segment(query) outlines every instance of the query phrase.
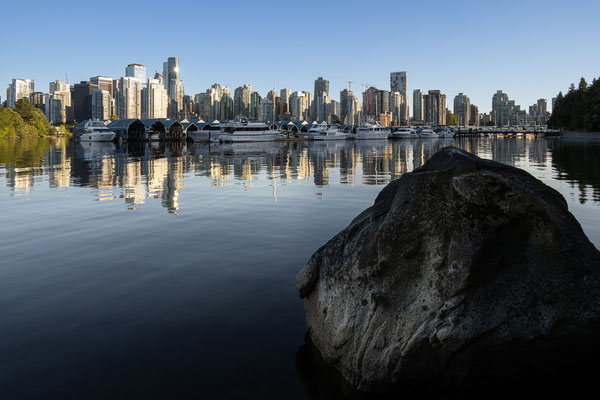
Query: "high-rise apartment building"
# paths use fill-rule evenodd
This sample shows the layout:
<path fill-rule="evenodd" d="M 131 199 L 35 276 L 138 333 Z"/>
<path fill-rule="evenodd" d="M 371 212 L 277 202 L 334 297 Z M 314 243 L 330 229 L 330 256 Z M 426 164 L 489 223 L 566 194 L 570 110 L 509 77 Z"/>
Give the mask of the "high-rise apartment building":
<path fill-rule="evenodd" d="M 136 78 L 128 77 L 123 77 L 120 79 L 119 96 L 119 111 L 118 116 L 122 119 L 141 118 L 141 83 Z"/>
<path fill-rule="evenodd" d="M 92 94 L 94 89 L 98 88 L 98 86 L 89 81 L 81 81 L 80 83 L 76 83 L 73 87 L 73 103 L 74 117 L 75 121 L 80 122 L 93 118 L 92 115 Z"/>
<path fill-rule="evenodd" d="M 424 119 L 425 123 L 439 126 L 440 125 L 446 125 L 446 95 L 442 94 L 440 90 L 429 90 L 427 95 L 423 95 L 424 111 Z"/>
<path fill-rule="evenodd" d="M 221 118 L 218 120 L 232 120 L 234 117 L 234 101 L 231 95 L 231 90 L 223 94 L 221 98 L 220 107 L 220 112 Z"/>
<path fill-rule="evenodd" d="M 140 83 L 145 84 L 146 82 L 146 68 L 141 64 L 129 64 L 126 68 L 126 72 L 125 76 L 128 77 L 137 78 Z"/>
<path fill-rule="evenodd" d="M 472 126 L 479 126 L 480 124 L 480 116 L 478 108 L 476 105 L 471 104 L 470 109 L 470 116 L 469 125 Z"/>
<path fill-rule="evenodd" d="M 407 103 L 405 95 L 398 91 L 394 91 L 389 94 L 389 99 L 390 109 L 392 116 L 392 121 L 393 125 L 399 125 L 407 123 L 408 118 L 407 113 Z"/>
<path fill-rule="evenodd" d="M 413 90 L 413 120 L 416 121 L 423 121 L 424 119 L 423 97 L 424 95 L 422 90 L 420 89 L 417 89 Z"/>
<path fill-rule="evenodd" d="M 356 125 L 360 124 L 360 111 L 361 107 L 360 103 L 352 91 L 348 89 L 345 89 L 340 92 L 340 119 L 341 123 L 348 125 Z"/>
<path fill-rule="evenodd" d="M 547 99 L 538 99 L 536 103 L 529 107 L 529 112 L 530 116 L 536 123 L 541 124 L 546 124 L 551 114 L 547 110 Z"/>
<path fill-rule="evenodd" d="M 380 115 L 384 113 L 390 112 L 390 92 L 386 90 L 379 90 L 373 87 L 369 87 L 363 94 L 363 113 L 368 117 L 378 120 Z"/>
<path fill-rule="evenodd" d="M 31 95 L 34 93 L 34 81 L 30 79 L 12 79 L 12 83 L 8 85 L 7 92 L 7 107 L 14 108 L 16 101 L 20 99 L 25 98 L 29 100 Z"/>
<path fill-rule="evenodd" d="M 399 92 L 403 94 L 406 99 L 407 91 L 407 71 L 402 71 L 400 72 L 394 72 L 390 73 L 390 90 L 393 92 Z"/>
<path fill-rule="evenodd" d="M 142 90 L 142 118 L 166 118 L 167 116 L 168 100 L 167 91 L 164 87 L 163 77 L 159 74 L 155 74 L 155 78 L 148 79 L 146 86 Z"/>
<path fill-rule="evenodd" d="M 328 105 L 331 101 L 329 94 L 329 86 L 330 82 L 322 77 L 318 77 L 315 81 L 314 86 L 312 110 L 312 119 L 318 121 L 327 120 L 328 118 L 325 111 Z"/>
<path fill-rule="evenodd" d="M 111 105 L 112 101 L 112 97 L 108 91 L 97 88 L 93 88 L 91 96 L 91 118 L 101 120 L 109 120 L 111 115 L 112 108 Z"/>
<path fill-rule="evenodd" d="M 33 105 L 35 107 L 39 109 L 43 112 L 45 112 L 45 96 L 43 92 L 35 92 L 31 94 L 30 98 Z"/>
<path fill-rule="evenodd" d="M 214 119 L 213 116 L 213 108 L 212 97 L 209 92 L 210 89 L 205 92 L 196 94 L 194 98 L 195 106 L 195 113 L 199 116 L 197 117 L 205 121 Z"/>
<path fill-rule="evenodd" d="M 492 110 L 491 114 L 492 120 L 496 125 L 518 125 L 529 124 L 530 121 L 525 110 L 521 110 L 519 105 L 516 105 L 514 100 L 510 100 L 507 94 L 502 92 L 500 89 L 492 96 Z"/>
<path fill-rule="evenodd" d="M 107 91 L 109 94 L 111 99 L 110 104 L 110 116 L 118 114 L 118 110 L 115 105 L 115 81 L 111 78 L 104 76 L 97 76 L 89 78 L 93 88 L 98 88 L 98 89 Z"/>
<path fill-rule="evenodd" d="M 57 80 L 49 83 L 49 93 L 45 100 L 46 118 L 52 123 L 65 123 L 73 121 L 73 113 L 71 91 L 70 85 L 64 81 Z"/>
<path fill-rule="evenodd" d="M 296 91 L 291 94 L 290 100 L 290 111 L 292 120 L 304 120 L 309 119 L 311 99 L 310 93 L 300 91 Z"/>
<path fill-rule="evenodd" d="M 163 63 L 163 71 L 164 85 L 167 90 L 169 104 L 168 105 L 168 118 L 184 118 L 186 113 L 184 109 L 184 85 L 180 78 L 180 68 L 179 59 L 176 57 L 169 57 L 167 61 Z"/>
<path fill-rule="evenodd" d="M 234 100 L 234 104 L 233 111 L 236 116 L 250 116 L 250 105 L 252 93 L 254 93 L 254 88 L 250 85 L 244 85 L 235 89 L 233 100 Z"/>
<path fill-rule="evenodd" d="M 274 103 L 274 99 L 276 102 L 276 98 L 277 97 L 273 98 L 265 97 L 267 98 L 262 98 L 260 101 L 260 116 L 258 120 L 264 122 L 269 121 L 273 121 Z"/>
<path fill-rule="evenodd" d="M 253 119 L 257 120 L 260 118 L 261 114 L 260 106 L 261 102 L 261 96 L 258 92 L 254 91 L 251 93 L 250 100 L 249 111 L 248 116 Z"/>
<path fill-rule="evenodd" d="M 469 97 L 465 95 L 462 92 L 455 96 L 454 101 L 454 113 L 457 117 L 459 126 L 468 126 L 471 119 L 471 105 Z"/>

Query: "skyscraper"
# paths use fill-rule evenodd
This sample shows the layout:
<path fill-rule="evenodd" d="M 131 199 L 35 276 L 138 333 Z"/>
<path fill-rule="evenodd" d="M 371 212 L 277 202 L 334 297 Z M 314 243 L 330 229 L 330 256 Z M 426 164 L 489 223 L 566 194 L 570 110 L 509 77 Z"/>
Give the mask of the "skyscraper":
<path fill-rule="evenodd" d="M 324 79 L 323 77 L 318 77 L 314 84 L 314 90 L 313 94 L 314 98 L 312 106 L 312 118 L 315 120 L 327 120 L 325 113 L 326 104 L 330 102 L 329 93 L 329 81 Z"/>
<path fill-rule="evenodd" d="M 468 97 L 461 92 L 455 96 L 454 101 L 454 114 L 458 115 L 457 116 L 459 126 L 467 126 L 471 119 L 471 106 L 469 97 Z"/>
<path fill-rule="evenodd" d="M 85 120 L 92 119 L 92 90 L 99 87 L 89 81 L 81 81 L 80 83 L 76 83 L 73 88 L 73 102 L 74 118 L 77 122 L 81 122 Z"/>
<path fill-rule="evenodd" d="M 250 98 L 249 113 L 248 112 L 249 117 L 254 119 L 257 120 L 260 118 L 261 114 L 260 106 L 261 102 L 261 96 L 258 92 L 254 91 L 250 94 Z"/>
<path fill-rule="evenodd" d="M 111 113 L 111 107 L 112 97 L 108 91 L 97 88 L 92 89 L 91 102 L 91 118 L 93 119 L 106 120 L 110 119 Z"/>
<path fill-rule="evenodd" d="M 169 57 L 167 61 L 163 63 L 163 71 L 164 85 L 167 90 L 169 104 L 168 105 L 168 118 L 175 118 L 184 117 L 185 112 L 184 109 L 184 85 L 180 78 L 180 70 L 179 59 L 176 57 Z"/>
<path fill-rule="evenodd" d="M 120 79 L 119 102 L 119 118 L 126 119 L 137 118 L 141 118 L 141 83 L 136 78 L 128 77 L 123 77 Z"/>
<path fill-rule="evenodd" d="M 148 79 L 147 84 L 142 90 L 142 118 L 166 118 L 167 116 L 168 100 L 167 91 L 164 87 L 163 77 L 157 73 L 154 78 Z"/>
<path fill-rule="evenodd" d="M 57 80 L 49 83 L 49 93 L 45 100 L 46 104 L 46 116 L 49 121 L 53 123 L 62 123 L 71 122 L 73 119 L 73 114 L 71 92 L 71 88 L 69 84 L 64 81 Z"/>
<path fill-rule="evenodd" d="M 126 69 L 126 77 L 132 77 L 138 79 L 139 83 L 145 84 L 146 82 L 146 68 L 141 64 L 129 64 Z"/>
<path fill-rule="evenodd" d="M 402 71 L 400 72 L 394 72 L 390 73 L 390 88 L 392 92 L 396 91 L 402 93 L 406 99 L 407 91 L 407 71 Z"/>
<path fill-rule="evenodd" d="M 516 105 L 514 100 L 510 100 L 507 94 L 502 92 L 500 89 L 492 96 L 492 108 L 491 117 L 493 122 L 497 125 L 516 125 L 527 124 L 529 121 L 525 110 L 521 110 L 519 105 Z"/>
<path fill-rule="evenodd" d="M 30 79 L 12 79 L 12 83 L 8 85 L 7 92 L 7 107 L 14 108 L 16 101 L 22 98 L 25 98 L 29 100 L 30 96 L 34 93 L 34 81 Z"/>
<path fill-rule="evenodd" d="M 254 91 L 253 87 L 250 85 L 244 85 L 235 89 L 233 100 L 234 100 L 233 111 L 236 116 L 244 116 L 248 117 L 250 114 L 250 108 L 251 96 Z"/>
<path fill-rule="evenodd" d="M 392 91 L 389 96 L 390 100 L 390 110 L 392 114 L 392 121 L 396 124 L 404 124 L 407 120 L 407 109 L 406 98 L 401 92 L 397 91 Z"/>
<path fill-rule="evenodd" d="M 470 109 L 471 116 L 470 117 L 469 125 L 472 126 L 479 126 L 480 124 L 480 120 L 478 107 L 475 105 L 471 104 Z"/>
<path fill-rule="evenodd" d="M 118 114 L 118 110 L 115 104 L 115 83 L 119 81 L 112 80 L 114 79 L 104 76 L 97 76 L 89 78 L 93 88 L 97 88 L 108 92 L 110 97 L 110 102 L 109 117 Z M 77 105 L 75 101 L 75 106 Z"/>
<path fill-rule="evenodd" d="M 422 121 L 424 120 L 423 97 L 423 91 L 420 89 L 415 89 L 413 92 L 413 120 L 416 121 Z"/>
<path fill-rule="evenodd" d="M 293 92 L 290 98 L 290 111 L 292 120 L 304 120 L 308 118 L 310 111 L 311 98 L 309 93 L 300 91 L 295 91 L 297 92 Z"/>
<path fill-rule="evenodd" d="M 435 125 L 446 125 L 446 95 L 442 94 L 440 90 L 429 90 L 427 95 L 424 95 L 424 122 Z"/>

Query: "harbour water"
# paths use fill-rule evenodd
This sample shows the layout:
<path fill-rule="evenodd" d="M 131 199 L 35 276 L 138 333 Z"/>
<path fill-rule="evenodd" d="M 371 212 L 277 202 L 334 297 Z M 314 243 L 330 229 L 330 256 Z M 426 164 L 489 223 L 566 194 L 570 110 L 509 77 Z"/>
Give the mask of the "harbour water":
<path fill-rule="evenodd" d="M 486 158 L 523 168 L 561 193 L 595 247 L 600 247 L 600 141 L 519 138 L 346 141 L 325 143 L 303 142 L 244 143 L 221 145 L 170 143 L 151 144 L 73 143 L 64 139 L 0 140 L 0 374 L 0 392 L 5 399 L 70 398 L 307 398 L 307 393 L 296 367 L 296 354 L 305 339 L 304 309 L 294 287 L 295 275 L 312 253 L 371 204 L 384 185 L 417 167 L 443 146 L 454 145 Z"/>

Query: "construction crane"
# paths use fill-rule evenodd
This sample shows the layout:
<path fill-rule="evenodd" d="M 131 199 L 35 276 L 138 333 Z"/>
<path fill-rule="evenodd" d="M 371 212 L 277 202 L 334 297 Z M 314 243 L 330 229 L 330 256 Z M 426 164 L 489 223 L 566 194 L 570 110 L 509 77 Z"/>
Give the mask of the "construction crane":
<path fill-rule="evenodd" d="M 376 88 L 376 85 L 374 85 L 367 83 L 363 83 L 362 86 L 364 86 L 367 91 L 370 87 Z"/>
<path fill-rule="evenodd" d="M 348 90 L 351 91 L 352 91 L 351 86 L 351 85 L 356 82 L 352 81 L 343 81 L 347 83 L 348 83 Z"/>

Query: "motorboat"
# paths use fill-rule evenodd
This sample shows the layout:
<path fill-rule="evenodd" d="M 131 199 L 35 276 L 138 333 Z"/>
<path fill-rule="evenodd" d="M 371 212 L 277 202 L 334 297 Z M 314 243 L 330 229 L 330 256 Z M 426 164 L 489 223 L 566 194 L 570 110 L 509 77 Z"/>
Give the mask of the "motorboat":
<path fill-rule="evenodd" d="M 90 120 L 85 123 L 84 128 L 84 132 L 79 138 L 80 141 L 91 142 L 110 142 L 114 140 L 116 134 L 107 127 L 105 121 L 99 120 Z"/>
<path fill-rule="evenodd" d="M 340 129 L 337 125 L 320 124 L 316 124 L 310 129 L 315 133 L 311 136 L 313 140 L 343 140 L 347 139 L 348 134 Z"/>
<path fill-rule="evenodd" d="M 247 117 L 239 117 L 230 122 L 221 124 L 221 131 L 218 137 L 219 142 L 254 142 L 273 141 L 277 136 L 279 132 L 270 128 L 267 124 L 260 122 L 251 122 Z"/>
<path fill-rule="evenodd" d="M 446 128 L 444 128 L 436 132 L 435 131 L 431 137 L 438 138 L 452 138 L 455 136 L 454 135 L 450 129 Z"/>
<path fill-rule="evenodd" d="M 377 122 L 367 122 L 357 127 L 356 128 L 356 132 L 351 136 L 355 139 L 387 139 L 390 135 L 390 130 L 386 127 Z"/>
<path fill-rule="evenodd" d="M 419 133 L 419 137 L 422 138 L 433 138 L 434 132 L 432 129 L 428 128 L 423 128 Z"/>
<path fill-rule="evenodd" d="M 418 133 L 411 127 L 400 127 L 393 131 L 392 134 L 392 138 L 417 139 L 419 138 L 419 137 Z"/>

